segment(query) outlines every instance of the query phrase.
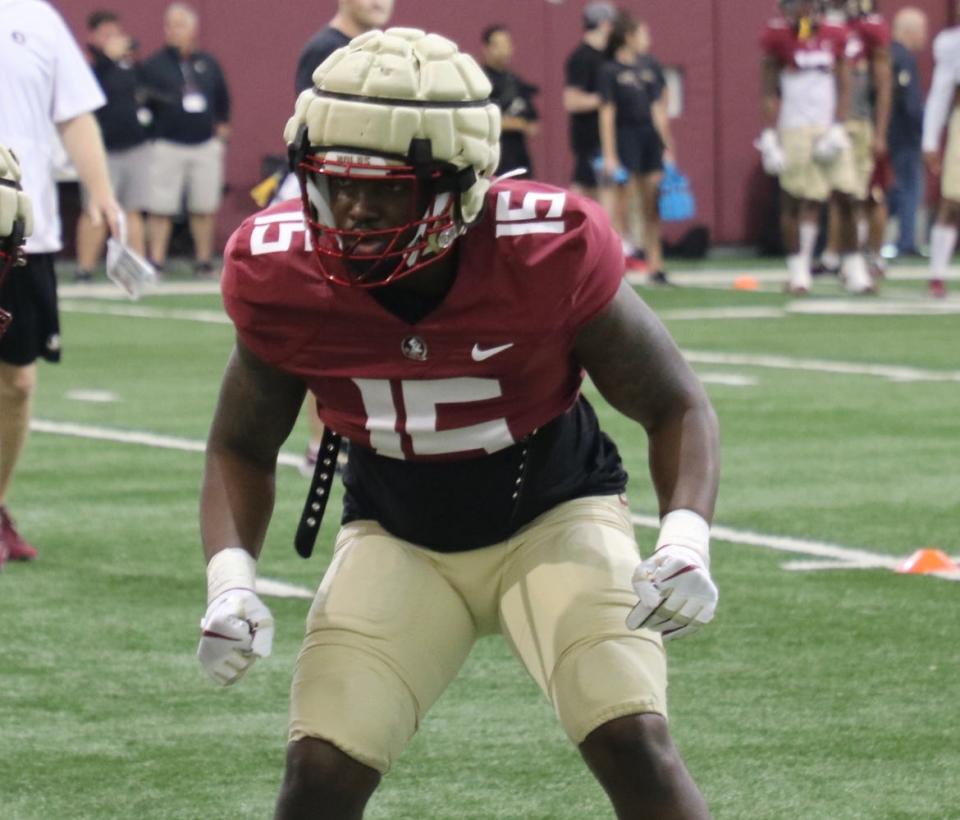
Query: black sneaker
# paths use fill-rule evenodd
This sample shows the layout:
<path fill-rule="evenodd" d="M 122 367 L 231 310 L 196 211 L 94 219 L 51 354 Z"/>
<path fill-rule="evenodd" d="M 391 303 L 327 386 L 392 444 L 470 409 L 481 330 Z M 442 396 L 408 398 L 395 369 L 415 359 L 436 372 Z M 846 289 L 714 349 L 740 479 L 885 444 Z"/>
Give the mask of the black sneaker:
<path fill-rule="evenodd" d="M 89 283 L 93 281 L 93 273 L 90 271 L 78 268 L 73 274 L 73 281 L 76 283 Z"/>
<path fill-rule="evenodd" d="M 649 274 L 649 279 L 651 283 L 664 286 L 672 284 L 663 270 L 659 270 Z"/>

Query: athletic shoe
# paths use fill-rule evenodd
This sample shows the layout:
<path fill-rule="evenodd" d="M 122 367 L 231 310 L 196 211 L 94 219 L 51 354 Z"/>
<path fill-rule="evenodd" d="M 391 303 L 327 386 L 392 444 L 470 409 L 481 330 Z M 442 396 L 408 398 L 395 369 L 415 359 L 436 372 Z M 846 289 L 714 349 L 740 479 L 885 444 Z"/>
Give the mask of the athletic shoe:
<path fill-rule="evenodd" d="M 0 540 L 5 544 L 9 560 L 27 561 L 37 559 L 38 551 L 21 537 L 16 529 L 13 521 L 10 517 L 6 507 L 0 505 Z"/>
<path fill-rule="evenodd" d="M 646 272 L 648 268 L 646 261 L 631 255 L 625 257 L 625 266 L 627 271 L 634 272 Z"/>
<path fill-rule="evenodd" d="M 203 279 L 212 278 L 214 274 L 214 266 L 212 262 L 208 261 L 199 261 L 194 264 L 193 271 L 195 277 Z"/>
<path fill-rule="evenodd" d="M 830 275 L 837 276 L 840 272 L 840 265 L 829 265 L 820 260 L 818 260 L 811 265 L 811 274 L 816 276 L 823 275 Z"/>
<path fill-rule="evenodd" d="M 662 270 L 658 270 L 649 274 L 649 279 L 651 283 L 664 286 L 672 284 L 669 280 L 666 273 Z"/>
<path fill-rule="evenodd" d="M 78 268 L 73 275 L 73 281 L 76 283 L 91 283 L 94 279 L 92 272 Z"/>
<path fill-rule="evenodd" d="M 933 298 L 940 299 L 946 298 L 947 292 L 945 281 L 939 278 L 936 278 L 929 280 L 928 291 L 929 295 Z"/>

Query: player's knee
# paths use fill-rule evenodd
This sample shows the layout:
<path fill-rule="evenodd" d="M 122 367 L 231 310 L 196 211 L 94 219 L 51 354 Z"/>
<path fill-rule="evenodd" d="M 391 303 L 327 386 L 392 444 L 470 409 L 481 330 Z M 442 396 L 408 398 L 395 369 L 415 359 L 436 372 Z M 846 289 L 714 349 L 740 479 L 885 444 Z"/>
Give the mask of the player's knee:
<path fill-rule="evenodd" d="M 671 737 L 666 718 L 659 714 L 647 713 L 626 716 L 612 720 L 600 726 L 588 735 L 583 744 L 584 750 L 593 754 L 595 758 L 607 761 L 609 765 L 623 772 L 627 772 L 653 794 L 659 789 L 669 789 L 676 780 L 677 772 L 684 766 Z"/>
<path fill-rule="evenodd" d="M 381 776 L 377 771 L 357 761 L 327 741 L 315 738 L 303 738 L 288 744 L 286 766 L 280 803 L 303 808 L 309 806 L 342 807 L 346 811 L 363 806 L 378 784 Z"/>
<path fill-rule="evenodd" d="M 36 369 L 32 367 L 6 367 L 0 375 L 0 396 L 7 405 L 19 405 L 26 404 L 34 393 L 36 386 Z"/>

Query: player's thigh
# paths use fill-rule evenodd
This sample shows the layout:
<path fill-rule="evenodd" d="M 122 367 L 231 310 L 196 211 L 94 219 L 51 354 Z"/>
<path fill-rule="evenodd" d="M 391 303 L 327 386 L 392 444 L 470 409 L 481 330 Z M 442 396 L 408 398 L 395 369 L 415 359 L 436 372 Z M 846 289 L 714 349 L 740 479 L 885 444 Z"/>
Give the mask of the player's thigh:
<path fill-rule="evenodd" d="M 373 522 L 363 521 L 345 525 L 338 537 L 333 560 L 320 585 L 307 619 L 305 639 L 297 661 L 292 685 L 290 738 L 315 737 L 327 740 L 352 757 L 382 772 L 387 771 L 414 733 L 421 719 L 460 669 L 476 636 L 473 621 L 462 599 L 437 570 L 428 552 L 391 536 Z"/>
<path fill-rule="evenodd" d="M 501 628 L 509 643 L 551 702 L 567 735 L 578 745 L 593 729 L 618 716 L 646 712 L 666 713 L 666 664 L 660 636 L 648 630 L 629 631 L 624 620 L 637 600 L 630 581 L 639 558 L 627 507 L 616 495 L 568 501 L 536 520 L 517 540 L 519 545 L 506 564 L 502 581 Z"/>
<path fill-rule="evenodd" d="M 212 214 L 218 210 L 221 201 L 224 175 L 224 143 L 216 137 L 202 144 L 191 148 L 191 160 L 189 166 L 188 193 L 187 205 L 189 213 L 205 215 Z"/>
<path fill-rule="evenodd" d="M 854 182 L 854 189 L 853 194 L 858 201 L 865 201 L 868 197 L 870 182 L 874 172 L 875 160 L 873 149 L 873 125 L 867 120 L 853 120 L 847 124 L 847 130 L 851 140 Z"/>
<path fill-rule="evenodd" d="M 807 127 L 783 129 L 779 132 L 785 159 L 785 166 L 779 177 L 781 189 L 798 200 L 825 201 L 829 195 L 830 183 L 823 166 L 813 160 L 813 146 L 816 139 L 824 133 L 825 129 Z"/>
<path fill-rule="evenodd" d="M 941 193 L 944 198 L 955 202 L 960 201 L 960 108 L 955 108 L 949 119 L 948 134 L 943 159 L 943 170 L 941 182 Z"/>
<path fill-rule="evenodd" d="M 174 216 L 179 213 L 182 193 L 186 178 L 187 166 L 182 146 L 165 140 L 157 140 L 150 147 L 149 194 L 148 209 L 151 213 L 164 216 Z"/>

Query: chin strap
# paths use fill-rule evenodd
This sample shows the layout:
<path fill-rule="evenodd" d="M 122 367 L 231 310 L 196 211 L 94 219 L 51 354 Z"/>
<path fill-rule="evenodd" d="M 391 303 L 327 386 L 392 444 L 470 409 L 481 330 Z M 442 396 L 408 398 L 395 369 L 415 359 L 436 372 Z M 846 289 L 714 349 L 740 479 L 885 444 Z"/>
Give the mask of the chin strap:
<path fill-rule="evenodd" d="M 320 442 L 316 465 L 304 507 L 299 522 L 294 541 L 296 552 L 304 559 L 311 557 L 329 497 L 335 472 L 337 456 L 342 436 L 326 426 Z"/>

